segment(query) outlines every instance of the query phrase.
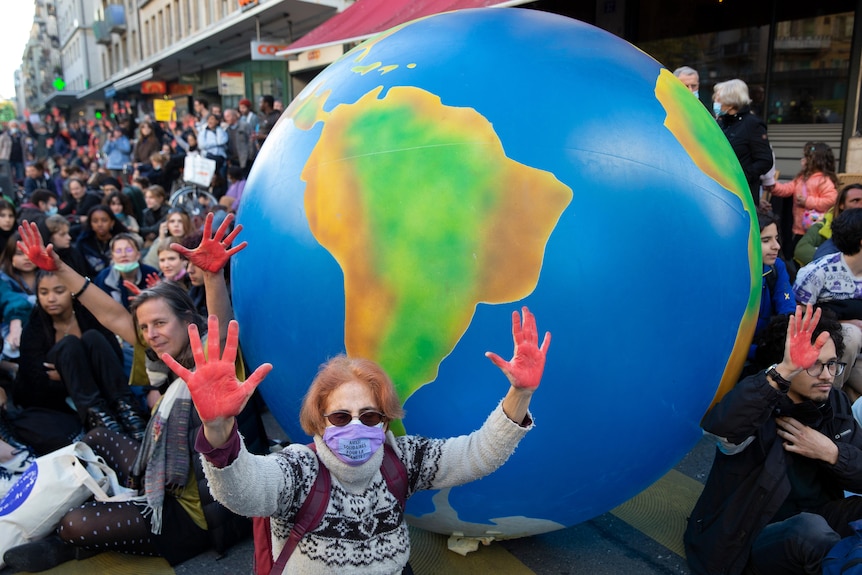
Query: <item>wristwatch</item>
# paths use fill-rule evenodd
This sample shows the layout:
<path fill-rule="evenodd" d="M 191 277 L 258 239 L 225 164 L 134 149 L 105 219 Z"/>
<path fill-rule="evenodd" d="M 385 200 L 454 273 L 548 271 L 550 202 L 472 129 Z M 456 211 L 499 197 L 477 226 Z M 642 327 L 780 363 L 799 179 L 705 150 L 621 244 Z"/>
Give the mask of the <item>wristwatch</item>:
<path fill-rule="evenodd" d="M 766 374 L 769 377 L 777 384 L 781 392 L 786 393 L 789 389 L 791 385 L 791 382 L 783 377 L 777 370 L 777 364 L 774 364 L 767 369 Z"/>

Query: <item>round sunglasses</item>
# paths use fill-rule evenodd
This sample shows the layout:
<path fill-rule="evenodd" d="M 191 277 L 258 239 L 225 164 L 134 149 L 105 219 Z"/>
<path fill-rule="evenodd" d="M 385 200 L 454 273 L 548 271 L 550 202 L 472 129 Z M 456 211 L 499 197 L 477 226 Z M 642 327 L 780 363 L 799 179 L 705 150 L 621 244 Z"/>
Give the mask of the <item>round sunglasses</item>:
<path fill-rule="evenodd" d="M 333 426 L 341 427 L 350 423 L 355 418 L 350 412 L 342 410 L 323 415 Z M 375 411 L 365 411 L 356 418 L 365 426 L 373 427 L 386 420 L 385 414 Z"/>

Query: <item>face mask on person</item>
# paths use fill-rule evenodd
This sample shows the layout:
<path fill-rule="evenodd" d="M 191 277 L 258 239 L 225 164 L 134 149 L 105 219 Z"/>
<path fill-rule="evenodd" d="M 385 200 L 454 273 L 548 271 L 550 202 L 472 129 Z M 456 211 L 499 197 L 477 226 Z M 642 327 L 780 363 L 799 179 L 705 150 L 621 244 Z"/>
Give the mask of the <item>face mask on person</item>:
<path fill-rule="evenodd" d="M 141 264 L 137 261 L 121 263 L 114 263 L 114 268 L 121 273 L 128 273 L 137 270 Z"/>
<path fill-rule="evenodd" d="M 58 212 L 58 207 L 55 205 L 48 208 L 49 209 L 45 212 L 47 216 L 52 216 L 57 214 Z"/>
<path fill-rule="evenodd" d="M 693 95 L 696 96 L 694 97 L 699 99 L 699 91 L 695 91 L 694 90 Z"/>
<path fill-rule="evenodd" d="M 326 428 L 323 437 L 324 441 L 337 458 L 348 465 L 357 466 L 368 461 L 384 443 L 385 435 L 382 421 L 374 426 L 367 426 L 354 419 L 351 423 L 340 427 L 332 426 Z"/>
<path fill-rule="evenodd" d="M 727 112 L 721 109 L 722 105 L 718 102 L 714 102 L 713 105 L 714 116 L 719 117 L 725 115 L 726 115 Z"/>

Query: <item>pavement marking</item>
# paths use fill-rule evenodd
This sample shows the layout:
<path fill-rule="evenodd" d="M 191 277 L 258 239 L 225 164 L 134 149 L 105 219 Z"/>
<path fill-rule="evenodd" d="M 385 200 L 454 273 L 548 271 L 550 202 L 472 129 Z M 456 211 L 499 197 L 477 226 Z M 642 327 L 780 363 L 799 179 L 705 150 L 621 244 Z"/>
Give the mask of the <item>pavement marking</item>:
<path fill-rule="evenodd" d="M 464 556 L 451 551 L 447 547 L 448 536 L 429 532 L 409 526 L 411 545 L 410 564 L 416 575 L 474 575 L 478 573 L 489 573 L 511 575 L 535 575 L 535 572 L 528 568 L 500 544 L 495 542 L 489 545 L 479 545 L 479 549 Z"/>
<path fill-rule="evenodd" d="M 671 470 L 647 489 L 611 511 L 611 513 L 681 557 L 685 558 L 683 537 L 688 517 L 703 489 L 703 484 L 676 470 Z"/>
<path fill-rule="evenodd" d="M 41 573 L 51 575 L 175 575 L 175 571 L 163 557 L 147 557 L 128 555 L 117 552 L 106 552 L 84 560 L 73 560 Z"/>

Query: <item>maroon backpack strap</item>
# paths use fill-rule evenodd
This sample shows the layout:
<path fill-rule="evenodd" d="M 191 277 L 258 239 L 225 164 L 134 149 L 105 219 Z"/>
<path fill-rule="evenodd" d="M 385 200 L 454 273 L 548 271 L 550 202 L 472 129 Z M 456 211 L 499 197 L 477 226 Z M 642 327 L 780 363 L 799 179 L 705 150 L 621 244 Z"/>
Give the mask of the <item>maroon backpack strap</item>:
<path fill-rule="evenodd" d="M 384 444 L 384 456 L 381 471 L 389 490 L 398 500 L 401 505 L 402 511 L 404 511 L 407 497 L 408 483 L 406 467 L 396 454 L 393 448 L 388 444 Z"/>
<path fill-rule="evenodd" d="M 323 518 L 328 504 L 331 488 L 331 477 L 329 471 L 318 458 L 318 473 L 311 491 L 306 498 L 296 516 L 296 520 L 284 546 L 273 566 L 270 575 L 281 575 L 290 556 L 304 535 L 315 528 Z M 316 453 L 316 446 L 312 443 L 307 446 Z"/>

